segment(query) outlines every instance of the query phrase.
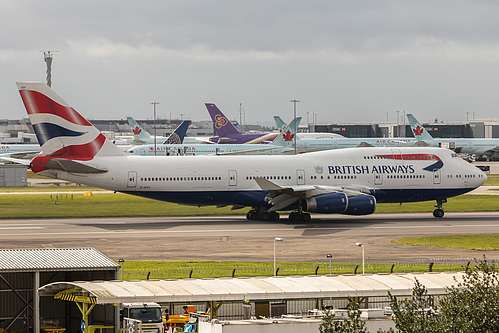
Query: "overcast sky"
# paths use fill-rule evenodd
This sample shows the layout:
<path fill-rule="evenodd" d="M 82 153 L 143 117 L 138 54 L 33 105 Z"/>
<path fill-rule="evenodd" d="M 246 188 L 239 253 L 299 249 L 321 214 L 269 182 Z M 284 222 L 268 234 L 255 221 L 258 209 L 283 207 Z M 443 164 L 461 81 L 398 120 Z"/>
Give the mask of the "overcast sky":
<path fill-rule="evenodd" d="M 412 113 L 423 122 L 435 118 L 446 121 L 464 121 L 475 113 L 476 119 L 499 119 L 499 2 L 491 0 L 374 1 L 296 0 L 156 0 L 152 1 L 106 0 L 69 1 L 65 0 L 0 0 L 0 119 L 16 119 L 27 116 L 15 85 L 15 81 L 45 81 L 45 65 L 42 50 L 55 50 L 52 73 L 52 88 L 85 117 L 92 119 L 124 119 L 128 116 L 144 119 L 153 117 L 152 101 L 158 101 L 157 113 L 160 118 L 203 120 L 210 119 L 203 103 L 214 102 L 231 119 L 239 119 L 239 104 L 245 109 L 245 123 L 271 123 L 275 114 L 289 122 L 293 114 L 291 99 L 299 99 L 297 110 L 306 123 L 307 112 L 316 112 L 317 122 L 379 122 L 396 121 L 396 111 Z"/>

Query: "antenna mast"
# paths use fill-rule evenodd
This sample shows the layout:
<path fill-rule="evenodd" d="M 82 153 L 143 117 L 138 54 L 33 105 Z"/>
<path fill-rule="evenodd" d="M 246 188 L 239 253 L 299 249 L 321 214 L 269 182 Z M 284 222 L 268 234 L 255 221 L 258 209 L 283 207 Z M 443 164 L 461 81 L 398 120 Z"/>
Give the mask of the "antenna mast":
<path fill-rule="evenodd" d="M 46 73 L 46 81 L 48 86 L 51 87 L 51 71 L 53 55 L 52 53 L 56 52 L 60 52 L 58 51 L 39 51 L 44 53 L 44 59 L 46 63 L 47 68 Z"/>

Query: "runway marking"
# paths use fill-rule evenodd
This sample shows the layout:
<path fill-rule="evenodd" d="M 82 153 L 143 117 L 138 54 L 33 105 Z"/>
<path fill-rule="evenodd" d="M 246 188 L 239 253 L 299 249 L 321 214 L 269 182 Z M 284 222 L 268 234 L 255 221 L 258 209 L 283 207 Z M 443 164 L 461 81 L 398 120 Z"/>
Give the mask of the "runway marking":
<path fill-rule="evenodd" d="M 11 227 L 0 227 L 0 230 L 13 230 L 24 229 L 22 230 L 29 229 L 46 229 L 43 227 L 23 227 L 17 226 L 13 226 Z"/>
<path fill-rule="evenodd" d="M 185 233 L 189 234 L 194 233 L 216 233 L 225 232 L 229 233 L 236 232 L 266 232 L 270 231 L 291 232 L 302 231 L 339 230 L 362 229 L 395 229 L 428 228 L 444 228 L 467 227 L 499 227 L 499 223 L 497 224 L 475 225 L 433 225 L 429 226 L 425 225 L 403 226 L 376 226 L 342 227 L 311 228 L 295 229 L 278 228 L 258 229 L 209 229 L 187 230 L 127 230 L 105 231 L 82 231 L 78 232 L 78 235 L 101 235 L 110 234 L 108 235 L 129 234 L 140 234 L 177 233 L 175 234 Z M 46 233 L 16 233 L 4 234 L 4 236 L 16 236 L 20 235 L 29 236 L 42 236 L 65 235 L 77 235 L 75 232 L 48 232 Z M 44 229 L 41 227 L 28 227 L 24 229 Z M 23 229 L 21 228 L 6 228 L 9 229 Z"/>

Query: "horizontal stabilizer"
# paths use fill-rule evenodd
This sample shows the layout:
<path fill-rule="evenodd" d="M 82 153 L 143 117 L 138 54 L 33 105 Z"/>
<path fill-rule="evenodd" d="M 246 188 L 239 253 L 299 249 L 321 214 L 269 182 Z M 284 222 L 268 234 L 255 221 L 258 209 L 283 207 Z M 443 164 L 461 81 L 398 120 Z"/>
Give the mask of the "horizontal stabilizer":
<path fill-rule="evenodd" d="M 23 159 L 8 157 L 9 154 L 4 154 L 6 155 L 0 155 L 0 160 L 1 160 L 18 164 L 29 166 L 31 161 L 27 159 Z"/>
<path fill-rule="evenodd" d="M 108 170 L 90 166 L 74 160 L 53 158 L 49 161 L 46 166 L 47 169 L 58 170 L 70 173 L 104 173 L 108 171 Z"/>

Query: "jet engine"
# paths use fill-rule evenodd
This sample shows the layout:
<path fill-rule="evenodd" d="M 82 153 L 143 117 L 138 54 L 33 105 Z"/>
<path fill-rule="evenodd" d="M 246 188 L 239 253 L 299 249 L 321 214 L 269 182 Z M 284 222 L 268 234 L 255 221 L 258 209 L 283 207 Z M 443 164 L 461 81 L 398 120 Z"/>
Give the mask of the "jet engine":
<path fill-rule="evenodd" d="M 302 210 L 308 212 L 314 212 L 326 214 L 332 214 L 334 213 L 352 215 L 366 215 L 374 213 L 376 206 L 376 200 L 374 196 L 370 195 L 361 195 L 348 197 L 345 193 L 339 192 L 331 193 L 323 194 L 308 198 L 302 201 Z"/>

